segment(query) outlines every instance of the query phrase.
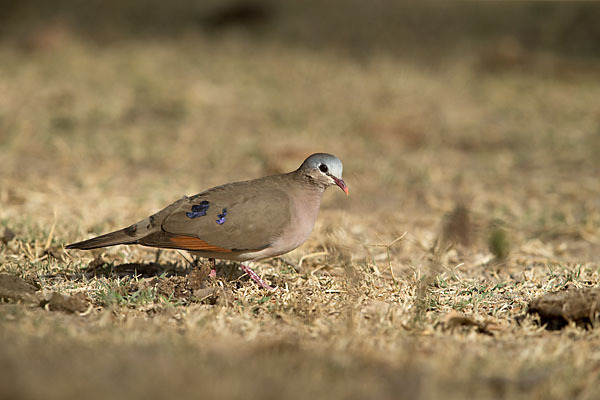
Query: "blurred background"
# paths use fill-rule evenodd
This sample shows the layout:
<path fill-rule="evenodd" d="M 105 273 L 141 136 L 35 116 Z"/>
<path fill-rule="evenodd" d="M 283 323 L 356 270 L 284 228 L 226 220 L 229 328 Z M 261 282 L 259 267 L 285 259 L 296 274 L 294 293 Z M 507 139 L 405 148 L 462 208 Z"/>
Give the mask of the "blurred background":
<path fill-rule="evenodd" d="M 597 25 L 598 7 L 587 2 L 507 2 L 478 3 L 474 2 L 423 2 L 419 5 L 378 0 L 365 4 L 359 1 L 331 1 L 326 4 L 318 1 L 220 0 L 195 1 L 177 0 L 166 3 L 157 0 L 141 1 L 88 1 L 59 0 L 52 4 L 35 0 L 3 0 L 2 39 L 33 49 L 51 45 L 61 31 L 95 43 L 104 45 L 133 40 L 179 39 L 185 35 L 211 36 L 214 41 L 234 33 L 248 34 L 247 41 L 262 43 L 270 41 L 314 50 L 337 50 L 347 55 L 365 57 L 382 51 L 400 57 L 408 52 L 437 59 L 471 50 L 492 50 L 502 43 L 512 42 L 513 52 L 548 52 L 566 56 L 595 57 L 599 51 L 600 32 Z"/>
<path fill-rule="evenodd" d="M 0 356 L 9 373 L 0 373 L 0 389 L 6 398 L 63 398 L 128 393 L 133 397 L 210 394 L 217 398 L 330 398 L 411 398 L 473 398 L 473 387 L 492 398 L 595 398 L 598 384 L 598 352 L 586 332 L 571 327 L 562 335 L 547 335 L 524 311 L 533 297 L 571 285 L 598 286 L 600 242 L 600 5 L 587 2 L 398 2 L 378 0 L 200 1 L 2 0 L 0 8 L 0 271 L 28 280 L 31 293 L 82 295 L 85 315 L 46 311 L 37 300 L 28 305 L 0 304 Z M 307 243 L 281 260 L 265 261 L 256 270 L 286 291 L 269 296 L 247 282 L 223 278 L 209 284 L 222 289 L 217 299 L 200 301 L 189 286 L 180 254 L 124 245 L 94 252 L 65 253 L 62 245 L 129 225 L 175 200 L 219 184 L 294 170 L 313 152 L 332 152 L 342 160 L 350 197 L 335 189 L 326 193 L 315 231 Z M 465 312 L 481 323 L 458 317 L 471 331 L 440 329 L 454 312 Z M 146 265 L 146 276 L 136 275 Z"/>

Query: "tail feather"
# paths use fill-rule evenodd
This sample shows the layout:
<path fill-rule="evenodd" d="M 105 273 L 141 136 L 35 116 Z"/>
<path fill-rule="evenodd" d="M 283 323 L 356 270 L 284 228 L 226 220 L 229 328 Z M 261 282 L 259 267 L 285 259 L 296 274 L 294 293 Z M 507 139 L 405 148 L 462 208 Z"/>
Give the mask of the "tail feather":
<path fill-rule="evenodd" d="M 153 233 L 161 230 L 162 221 L 175 209 L 184 201 L 187 201 L 187 197 L 185 197 L 165 208 L 161 211 L 123 229 L 112 232 L 79 242 L 70 244 L 65 247 L 67 249 L 79 249 L 86 250 L 124 244 L 139 244 L 140 240 Z"/>
<path fill-rule="evenodd" d="M 86 240 L 70 244 L 65 247 L 67 249 L 77 249 L 86 250 L 117 245 L 124 244 L 136 244 L 139 239 L 132 234 L 131 227 L 123 229 L 105 234 Z"/>

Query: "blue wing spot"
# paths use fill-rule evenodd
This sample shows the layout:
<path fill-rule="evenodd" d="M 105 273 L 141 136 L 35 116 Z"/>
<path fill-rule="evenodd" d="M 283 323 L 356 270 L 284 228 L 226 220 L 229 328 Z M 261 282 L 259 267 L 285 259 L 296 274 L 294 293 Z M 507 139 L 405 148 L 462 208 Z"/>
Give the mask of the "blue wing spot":
<path fill-rule="evenodd" d="M 186 212 L 186 216 L 191 219 L 202 216 L 205 216 L 207 211 L 209 207 L 209 202 L 205 200 L 200 203 L 201 204 L 193 205 L 192 204 L 191 212 Z"/>
<path fill-rule="evenodd" d="M 218 219 L 217 218 L 216 223 L 220 225 L 224 224 L 226 220 L 227 210 L 228 209 L 224 208 L 222 209 L 222 213 L 217 215 Z"/>

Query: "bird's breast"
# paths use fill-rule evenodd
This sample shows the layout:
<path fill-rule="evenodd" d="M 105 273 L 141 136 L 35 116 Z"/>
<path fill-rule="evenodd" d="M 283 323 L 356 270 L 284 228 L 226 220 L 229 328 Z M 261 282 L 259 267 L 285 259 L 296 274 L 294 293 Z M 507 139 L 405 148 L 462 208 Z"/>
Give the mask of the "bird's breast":
<path fill-rule="evenodd" d="M 280 254 L 286 253 L 298 247 L 306 241 L 312 231 L 318 215 L 322 196 L 322 192 L 315 192 L 304 193 L 299 196 L 292 196 L 291 205 L 291 218 L 289 227 L 283 231 L 283 234 L 273 243 L 272 248 Z"/>

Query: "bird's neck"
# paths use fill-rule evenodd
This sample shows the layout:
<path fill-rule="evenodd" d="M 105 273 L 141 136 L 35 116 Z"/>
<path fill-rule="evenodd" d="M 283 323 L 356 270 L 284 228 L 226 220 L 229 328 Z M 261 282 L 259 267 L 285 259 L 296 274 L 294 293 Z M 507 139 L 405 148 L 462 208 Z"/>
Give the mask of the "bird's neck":
<path fill-rule="evenodd" d="M 301 190 L 317 195 L 319 199 L 319 204 L 322 196 L 327 186 L 325 183 L 320 181 L 314 177 L 302 170 L 298 170 L 291 173 L 294 177 L 297 185 L 301 187 Z"/>

